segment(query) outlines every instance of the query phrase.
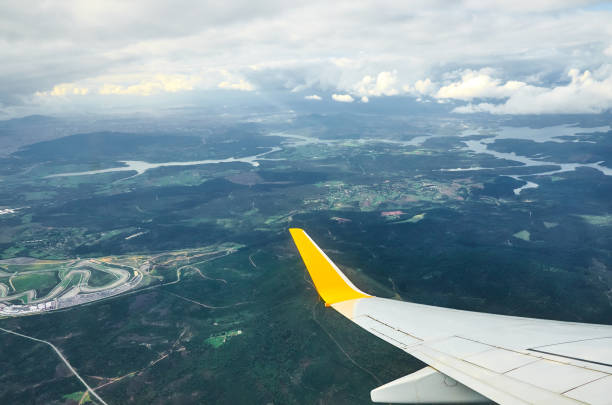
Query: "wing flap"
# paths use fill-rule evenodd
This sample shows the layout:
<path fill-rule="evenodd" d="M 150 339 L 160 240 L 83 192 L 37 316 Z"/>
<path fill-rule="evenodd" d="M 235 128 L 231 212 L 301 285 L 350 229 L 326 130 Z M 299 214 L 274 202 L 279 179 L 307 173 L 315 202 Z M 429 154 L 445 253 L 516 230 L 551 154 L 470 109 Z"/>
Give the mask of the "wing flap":
<path fill-rule="evenodd" d="M 518 368 L 504 374 L 515 379 L 541 387 L 552 392 L 563 393 L 606 376 L 605 373 L 600 372 L 544 359 L 542 359 Z"/>
<path fill-rule="evenodd" d="M 558 356 L 612 367 L 612 349 L 612 337 L 605 338 L 575 341 L 545 346 L 532 347 L 531 350 L 541 353 L 549 354 Z"/>
<path fill-rule="evenodd" d="M 543 404 L 576 405 L 582 403 L 576 400 L 542 388 L 475 365 L 435 350 L 425 345 L 422 345 L 408 352 L 408 353 L 473 390 L 494 401 L 501 404 Z"/>
<path fill-rule="evenodd" d="M 483 367 L 494 372 L 502 374 L 539 360 L 540 358 L 500 348 L 493 348 L 493 349 L 467 357 L 465 360 L 478 366 Z"/>
<path fill-rule="evenodd" d="M 366 330 L 391 344 L 404 350 L 415 345 L 422 343 L 422 340 L 421 340 L 385 324 L 369 316 L 361 316 L 351 320 Z"/>
<path fill-rule="evenodd" d="M 371 398 L 373 402 L 386 403 L 415 403 L 413 404 L 432 403 L 454 404 L 461 403 L 474 403 L 489 402 L 488 399 L 479 394 L 449 377 L 430 367 L 426 367 L 421 370 L 388 383 L 371 391 Z"/>
<path fill-rule="evenodd" d="M 612 401 L 610 394 L 612 391 L 612 376 L 603 378 L 576 388 L 564 394 L 565 395 L 588 404 L 597 405 L 610 405 Z"/>

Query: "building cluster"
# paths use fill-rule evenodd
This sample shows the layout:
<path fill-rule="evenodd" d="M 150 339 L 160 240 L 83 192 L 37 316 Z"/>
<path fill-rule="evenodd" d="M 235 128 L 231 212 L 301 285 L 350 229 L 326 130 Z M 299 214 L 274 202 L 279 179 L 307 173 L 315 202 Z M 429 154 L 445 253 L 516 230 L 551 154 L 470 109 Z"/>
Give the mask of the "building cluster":
<path fill-rule="evenodd" d="M 24 305 L 8 304 L 0 303 L 0 315 L 14 316 L 17 315 L 47 311 L 52 310 L 58 308 L 57 303 L 57 299 L 54 300 L 36 304 L 28 304 Z"/>

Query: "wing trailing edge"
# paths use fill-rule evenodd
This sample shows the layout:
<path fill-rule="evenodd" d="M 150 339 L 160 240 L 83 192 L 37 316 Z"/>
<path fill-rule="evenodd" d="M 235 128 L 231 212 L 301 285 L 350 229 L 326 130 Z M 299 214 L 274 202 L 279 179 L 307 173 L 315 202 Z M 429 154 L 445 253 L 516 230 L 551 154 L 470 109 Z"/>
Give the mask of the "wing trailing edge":
<path fill-rule="evenodd" d="M 477 403 L 485 403 L 490 402 L 490 400 L 455 380 L 429 366 L 418 371 L 390 382 L 371 391 L 371 401 L 378 403 L 400 403 L 429 404 L 433 403 L 444 404 Z"/>

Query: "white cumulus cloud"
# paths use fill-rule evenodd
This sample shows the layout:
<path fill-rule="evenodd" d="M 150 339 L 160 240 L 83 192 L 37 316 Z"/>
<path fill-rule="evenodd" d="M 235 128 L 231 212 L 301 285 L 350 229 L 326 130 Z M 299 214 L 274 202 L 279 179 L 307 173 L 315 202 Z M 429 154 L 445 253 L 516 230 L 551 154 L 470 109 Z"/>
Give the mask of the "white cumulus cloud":
<path fill-rule="evenodd" d="M 397 71 L 381 71 L 375 78 L 369 75 L 364 76 L 354 87 L 354 92 L 359 95 L 364 96 L 386 96 L 397 95 L 399 92 L 396 87 L 397 81 Z"/>
<path fill-rule="evenodd" d="M 54 86 L 51 91 L 36 92 L 35 94 L 40 97 L 45 97 L 49 96 L 54 97 L 59 97 L 71 95 L 85 95 L 89 93 L 89 89 L 86 87 L 80 87 L 74 84 L 68 83 L 63 83 Z"/>
<path fill-rule="evenodd" d="M 339 102 L 350 103 L 354 101 L 354 99 L 351 95 L 347 94 L 332 94 L 332 99 L 335 101 Z"/>
<path fill-rule="evenodd" d="M 157 74 L 154 77 L 141 79 L 138 83 L 132 84 L 126 84 L 104 83 L 98 90 L 99 94 L 104 95 L 131 95 L 148 96 L 162 92 L 173 93 L 181 91 L 186 91 L 193 90 L 195 84 L 201 80 L 198 77 L 190 76 Z"/>
<path fill-rule="evenodd" d="M 504 103 L 497 104 L 487 103 L 471 104 L 455 108 L 454 112 L 463 113 L 486 112 L 496 114 L 553 114 L 576 113 L 600 113 L 612 109 L 612 66 L 605 66 L 598 70 L 595 74 L 588 71 L 581 72 L 577 69 L 572 69 L 567 73 L 571 80 L 568 84 L 555 86 L 550 88 L 525 85 L 515 89 Z"/>
<path fill-rule="evenodd" d="M 426 78 L 425 80 L 417 80 L 414 84 L 414 88 L 419 94 L 426 95 L 430 95 L 434 93 L 436 88 L 436 87 L 432 82 L 430 78 Z"/>
<path fill-rule="evenodd" d="M 479 71 L 467 70 L 463 72 L 459 81 L 454 82 L 442 87 L 435 93 L 435 97 L 439 99 L 453 99 L 469 101 L 475 98 L 505 98 L 515 93 L 519 89 L 527 85 L 526 83 L 518 81 L 508 81 L 504 83 L 499 79 L 491 77 L 492 70 L 486 68 Z"/>
<path fill-rule="evenodd" d="M 305 99 L 310 100 L 315 100 L 319 101 L 323 99 L 319 96 L 315 94 L 312 95 L 309 95 L 304 97 Z"/>

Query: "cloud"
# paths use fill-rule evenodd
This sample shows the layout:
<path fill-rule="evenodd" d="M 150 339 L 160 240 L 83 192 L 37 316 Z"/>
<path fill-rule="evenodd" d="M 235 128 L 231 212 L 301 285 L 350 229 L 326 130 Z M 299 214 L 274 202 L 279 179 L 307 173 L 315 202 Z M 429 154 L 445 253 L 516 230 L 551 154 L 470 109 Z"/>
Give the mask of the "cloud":
<path fill-rule="evenodd" d="M 334 65 L 338 67 L 343 68 L 351 66 L 355 64 L 355 61 L 352 60 L 348 58 L 344 57 L 345 58 L 332 58 L 331 60 Z"/>
<path fill-rule="evenodd" d="M 494 114 L 531 114 L 600 113 L 612 109 L 612 66 L 604 66 L 594 74 L 587 70 L 581 73 L 578 69 L 571 69 L 567 74 L 571 79 L 570 83 L 549 88 L 524 85 L 517 88 L 510 94 L 505 102 L 499 104 L 487 103 L 471 104 L 455 108 L 453 112 L 462 113 L 487 112 Z"/>
<path fill-rule="evenodd" d="M 236 75 L 225 69 L 222 69 L 218 71 L 225 79 L 217 84 L 218 88 L 230 90 L 249 91 L 255 90 L 255 86 L 243 78 Z"/>
<path fill-rule="evenodd" d="M 360 100 L 363 103 L 367 103 L 369 102 L 369 98 L 366 96 L 362 96 Z"/>
<path fill-rule="evenodd" d="M 473 10 L 480 10 L 489 9 L 506 11 L 539 12 L 552 11 L 586 5 L 593 3 L 597 3 L 597 1 L 587 0 L 580 1 L 572 0 L 540 0 L 536 1 L 528 0 L 515 0 L 511 1 L 503 0 L 490 0 L 485 2 L 478 0 L 463 0 L 463 5 Z"/>
<path fill-rule="evenodd" d="M 332 94 L 332 98 L 334 101 L 347 103 L 351 103 L 355 100 L 354 99 L 351 95 L 347 94 Z"/>
<path fill-rule="evenodd" d="M 143 79 L 138 83 L 129 85 L 125 85 L 109 83 L 105 83 L 99 88 L 98 93 L 102 95 L 129 95 L 148 96 L 162 92 L 173 93 L 193 90 L 195 84 L 199 82 L 200 78 L 196 77 L 177 75 L 167 75 L 159 74 L 154 77 L 149 79 Z"/>
<path fill-rule="evenodd" d="M 451 83 L 442 87 L 436 92 L 435 97 L 439 99 L 452 99 L 468 101 L 478 98 L 506 98 L 513 94 L 522 87 L 526 86 L 526 83 L 518 81 L 508 81 L 502 85 L 502 80 L 493 78 L 491 76 L 492 69 L 485 68 L 479 71 L 467 70 L 462 73 L 459 81 Z"/>
<path fill-rule="evenodd" d="M 223 81 L 218 84 L 218 87 L 223 89 L 227 89 L 245 91 L 252 91 L 255 89 L 253 85 L 245 80 L 243 79 L 239 79 L 236 81 Z"/>
<path fill-rule="evenodd" d="M 421 95 L 431 95 L 436 92 L 435 91 L 436 87 L 432 82 L 430 78 L 427 78 L 423 80 L 417 80 L 414 85 L 414 88 L 417 93 Z M 410 87 L 405 90 L 410 91 Z"/>
<path fill-rule="evenodd" d="M 353 92 L 361 96 L 390 96 L 400 94 L 396 87 L 397 81 L 397 71 L 382 71 L 374 78 L 368 75 L 364 76 L 354 87 Z"/>
<path fill-rule="evenodd" d="M 319 96 L 315 94 L 312 95 L 309 95 L 304 97 L 305 99 L 310 100 L 315 100 L 319 101 L 323 99 Z"/>
<path fill-rule="evenodd" d="M 86 87 L 79 87 L 73 84 L 67 83 L 63 83 L 54 86 L 52 90 L 40 92 L 36 92 L 35 95 L 39 97 L 63 97 L 71 95 L 86 95 L 89 93 L 89 89 Z"/>
<path fill-rule="evenodd" d="M 409 94 L 424 100 L 461 100 L 475 104 L 477 99 L 504 100 L 519 91 L 513 87 L 524 83 L 521 93 L 534 86 L 552 88 L 564 86 L 562 74 L 570 68 L 593 72 L 610 62 L 612 27 L 612 11 L 583 0 L 506 0 L 476 1 L 415 0 L 408 2 L 381 0 L 348 1 L 298 0 L 294 2 L 233 0 L 229 2 L 177 0 L 171 3 L 161 0 L 103 0 L 50 2 L 43 0 L 33 0 L 27 3 L 7 0 L 0 2 L 0 113 L 11 106 L 31 103 L 35 107 L 42 97 L 66 106 L 73 100 L 75 108 L 83 104 L 74 92 L 77 87 L 95 104 L 94 96 L 104 93 L 97 103 L 110 108 L 125 95 L 143 95 L 160 100 L 194 97 L 189 91 L 215 89 L 256 90 L 260 93 L 295 90 L 295 98 L 308 94 L 330 94 L 349 95 L 355 99 Z M 155 77 L 159 74 L 169 77 L 169 82 Z M 460 77 L 447 76 L 456 71 Z"/>

